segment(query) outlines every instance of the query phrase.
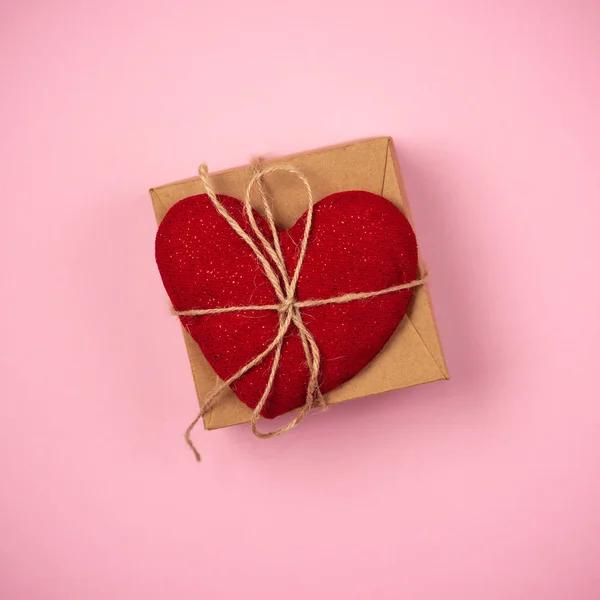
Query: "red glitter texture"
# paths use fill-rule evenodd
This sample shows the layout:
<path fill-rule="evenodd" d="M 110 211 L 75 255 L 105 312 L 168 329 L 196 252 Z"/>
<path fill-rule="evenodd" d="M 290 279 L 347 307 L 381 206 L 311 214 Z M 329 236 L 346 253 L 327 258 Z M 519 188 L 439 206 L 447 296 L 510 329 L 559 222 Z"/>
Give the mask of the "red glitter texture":
<path fill-rule="evenodd" d="M 309 242 L 297 289 L 297 300 L 335 297 L 346 293 L 375 291 L 414 280 L 418 272 L 418 256 L 415 235 L 407 219 L 396 206 L 381 196 L 362 191 L 348 191 L 330 195 L 315 205 Z M 159 228 L 156 239 L 156 261 L 166 290 L 176 310 L 203 309 L 230 306 L 277 304 L 276 296 L 253 252 L 217 212 L 207 195 L 198 195 L 181 200 L 169 210 Z M 303 320 L 313 335 L 321 353 L 320 386 L 324 393 L 336 388 L 366 367 L 381 350 L 404 316 L 413 293 L 410 289 L 369 299 L 302 309 Z M 278 312 L 266 310 L 180 318 L 219 378 L 225 380 L 263 351 L 277 334 Z M 284 341 L 281 360 L 272 391 L 261 414 L 268 419 L 304 405 L 308 376 L 306 360 L 298 332 L 292 324 Z M 252 409 L 256 406 L 265 388 L 272 362 L 272 355 L 231 385 L 237 396 Z M 278 232 L 288 272 L 293 273 L 305 226 L 305 214 L 290 230 Z M 240 202 L 228 196 L 218 197 L 235 220 L 254 238 Z M 257 223 L 267 238 L 272 238 L 262 216 L 255 212 Z"/>

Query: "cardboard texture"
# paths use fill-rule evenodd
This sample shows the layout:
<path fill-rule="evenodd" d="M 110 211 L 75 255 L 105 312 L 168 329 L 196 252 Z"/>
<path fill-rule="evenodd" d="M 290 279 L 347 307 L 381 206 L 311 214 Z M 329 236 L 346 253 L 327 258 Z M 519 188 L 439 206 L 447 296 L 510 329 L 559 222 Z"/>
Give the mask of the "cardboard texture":
<path fill-rule="evenodd" d="M 384 348 L 370 364 L 352 379 L 327 394 L 327 401 L 332 404 L 438 380 L 449 378 L 432 311 L 430 299 L 426 285 L 415 289 L 411 303 L 404 319 Z M 267 161 L 263 164 L 288 163 L 301 170 L 310 181 L 315 202 L 335 192 L 357 189 L 379 194 L 398 205 L 412 222 L 392 138 L 382 137 Z M 306 210 L 306 191 L 299 181 L 285 173 L 272 173 L 266 179 L 273 200 L 275 220 L 280 227 L 290 228 Z M 204 429 L 216 429 L 250 421 L 251 410 L 228 389 L 214 408 L 204 416 Z M 198 177 L 150 189 L 157 222 L 160 223 L 169 208 L 181 199 L 206 192 Z M 217 377 L 191 336 L 182 328 L 191 365 L 198 398 L 200 403 L 216 383 Z M 216 192 L 242 199 L 252 172 L 250 165 L 211 174 L 211 180 Z"/>

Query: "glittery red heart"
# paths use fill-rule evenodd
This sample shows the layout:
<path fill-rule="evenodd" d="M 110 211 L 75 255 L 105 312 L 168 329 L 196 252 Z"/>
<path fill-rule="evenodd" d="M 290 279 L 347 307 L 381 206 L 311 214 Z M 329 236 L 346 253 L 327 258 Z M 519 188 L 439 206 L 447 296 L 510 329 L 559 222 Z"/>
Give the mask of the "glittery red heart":
<path fill-rule="evenodd" d="M 396 206 L 381 196 L 362 191 L 350 191 L 330 195 L 316 204 L 308 247 L 297 289 L 297 300 L 328 298 L 352 292 L 375 291 L 414 280 L 417 276 L 417 243 L 409 222 Z M 181 200 L 169 210 L 159 228 L 156 240 L 156 259 L 163 282 L 174 307 L 179 310 L 266 304 L 277 304 L 275 293 L 252 251 L 217 212 L 207 195 L 198 195 Z M 411 289 L 362 300 L 302 309 L 303 320 L 312 333 L 321 352 L 321 390 L 330 391 L 358 373 L 379 353 L 404 316 L 412 294 Z M 276 335 L 279 321 L 276 311 L 231 313 L 196 317 L 183 316 L 181 320 L 219 377 L 225 380 L 263 351 Z M 305 403 L 308 370 L 300 338 L 293 324 L 284 340 L 281 361 L 271 394 L 262 412 L 264 417 L 273 418 Z M 251 408 L 256 406 L 265 388 L 272 361 L 270 357 L 238 380 L 232 387 L 239 398 Z M 290 230 L 278 232 L 288 271 L 293 274 L 305 224 L 305 214 Z M 221 195 L 220 200 L 235 220 L 254 238 L 239 200 Z M 257 223 L 267 238 L 272 238 L 263 218 L 255 213 Z"/>

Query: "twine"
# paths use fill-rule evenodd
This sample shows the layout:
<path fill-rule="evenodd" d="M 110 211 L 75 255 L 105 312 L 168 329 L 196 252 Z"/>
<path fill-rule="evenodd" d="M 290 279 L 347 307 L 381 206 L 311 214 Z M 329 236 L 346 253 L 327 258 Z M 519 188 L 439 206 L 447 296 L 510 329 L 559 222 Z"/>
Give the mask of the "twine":
<path fill-rule="evenodd" d="M 249 224 L 265 253 L 252 238 L 229 213 L 219 200 L 209 181 L 207 166 L 203 164 L 199 168 L 200 178 L 214 207 L 236 233 L 250 248 L 257 258 L 277 297 L 278 304 L 264 305 L 232 306 L 216 308 L 173 311 L 176 316 L 200 316 L 233 312 L 275 310 L 279 315 L 279 328 L 273 340 L 265 349 L 226 380 L 218 384 L 206 397 L 197 415 L 185 432 L 185 440 L 199 462 L 201 458 L 191 438 L 191 434 L 198 421 L 215 405 L 222 390 L 230 386 L 273 352 L 273 361 L 267 382 L 261 397 L 252 414 L 251 423 L 253 435 L 264 439 L 279 436 L 295 427 L 312 408 L 325 407 L 327 403 L 319 387 L 319 376 L 321 360 L 319 349 L 313 336 L 303 321 L 301 312 L 302 308 L 349 302 L 367 299 L 420 286 L 426 282 L 426 275 L 413 281 L 372 292 L 350 293 L 331 298 L 297 301 L 296 290 L 306 252 L 312 224 L 314 201 L 311 186 L 303 173 L 290 165 L 274 165 L 261 168 L 255 163 L 253 175 L 246 189 L 244 200 L 244 210 Z M 272 389 L 279 366 L 284 338 L 293 322 L 299 332 L 309 372 L 309 379 L 306 392 L 306 401 L 292 420 L 281 428 L 270 432 L 260 432 L 257 427 L 261 412 Z M 287 270 L 282 252 L 269 198 L 263 182 L 264 176 L 277 171 L 287 172 L 298 177 L 306 189 L 308 201 L 304 231 L 296 267 L 291 277 Z M 257 225 L 251 205 L 251 192 L 256 185 L 264 208 L 265 218 L 272 235 L 272 242 L 265 237 Z"/>

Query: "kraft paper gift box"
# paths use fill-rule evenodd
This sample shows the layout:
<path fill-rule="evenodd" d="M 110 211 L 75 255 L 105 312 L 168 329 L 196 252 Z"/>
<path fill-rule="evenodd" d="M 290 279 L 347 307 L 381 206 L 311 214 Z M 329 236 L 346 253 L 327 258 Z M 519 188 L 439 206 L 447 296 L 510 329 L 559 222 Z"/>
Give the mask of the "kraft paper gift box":
<path fill-rule="evenodd" d="M 368 366 L 350 380 L 326 395 L 328 403 L 333 404 L 448 378 L 448 374 L 426 286 L 414 288 L 413 297 L 405 317 L 383 349 Z M 335 192 L 350 190 L 364 190 L 383 196 L 397 205 L 412 222 L 407 199 L 392 139 L 387 136 L 265 161 L 263 165 L 288 163 L 303 172 L 311 184 L 315 202 Z M 272 173 L 267 181 L 273 199 L 275 220 L 280 227 L 290 228 L 306 210 L 306 191 L 283 173 Z M 204 417 L 204 428 L 210 430 L 248 422 L 253 412 L 228 389 L 222 393 L 219 401 Z M 150 192 L 157 221 L 161 222 L 169 208 L 184 198 L 205 192 L 199 177 L 189 179 L 153 188 Z M 216 383 L 217 377 L 192 337 L 182 328 L 198 397 L 200 404 Z M 211 181 L 216 193 L 242 199 L 253 170 L 249 165 L 211 174 Z M 364 402 L 376 402 L 376 398 L 368 398 Z M 261 212 L 258 201 L 254 208 Z"/>

